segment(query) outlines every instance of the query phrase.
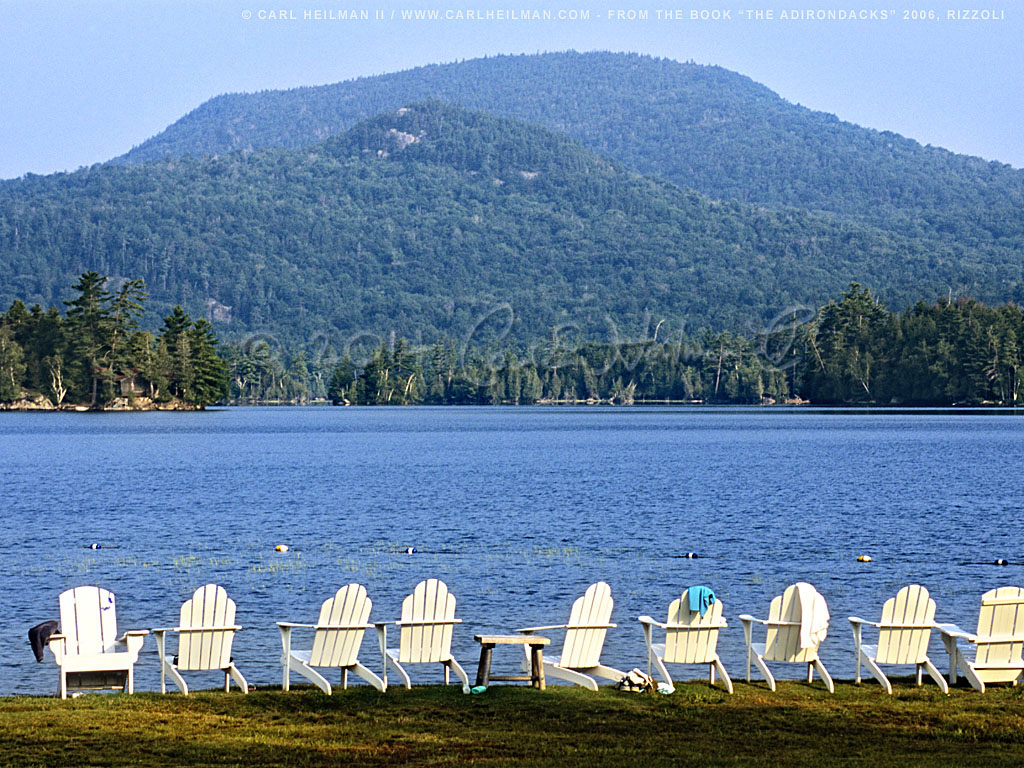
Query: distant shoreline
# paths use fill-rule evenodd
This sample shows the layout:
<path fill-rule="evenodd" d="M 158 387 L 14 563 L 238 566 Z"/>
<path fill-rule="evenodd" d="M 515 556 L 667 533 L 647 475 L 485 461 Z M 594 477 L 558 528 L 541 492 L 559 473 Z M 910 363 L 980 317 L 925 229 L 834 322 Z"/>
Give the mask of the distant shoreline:
<path fill-rule="evenodd" d="M 0 411 L 15 412 L 77 412 L 86 413 L 109 412 L 180 411 L 204 410 L 204 406 L 191 404 L 177 399 L 165 402 L 156 402 L 149 398 L 141 397 L 130 398 L 120 397 L 96 406 L 83 403 L 64 403 L 56 406 L 47 396 L 39 394 L 35 395 L 26 394 L 17 400 L 9 402 L 0 402 Z"/>

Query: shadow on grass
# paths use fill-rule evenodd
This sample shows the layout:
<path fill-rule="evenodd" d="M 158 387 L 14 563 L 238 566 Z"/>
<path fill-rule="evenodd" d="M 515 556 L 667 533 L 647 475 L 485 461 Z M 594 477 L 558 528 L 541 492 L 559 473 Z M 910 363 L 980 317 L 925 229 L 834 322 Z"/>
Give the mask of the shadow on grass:
<path fill-rule="evenodd" d="M 456 686 L 391 689 L 385 695 L 363 685 L 327 696 L 315 689 L 261 690 L 248 695 L 202 692 L 191 695 L 84 696 L 68 702 L 39 698 L 0 699 L 1 762 L 8 766 L 101 765 L 225 766 L 450 765 L 667 766 L 693 761 L 701 765 L 951 765 L 955 764 L 1024 765 L 1024 689 L 1001 688 L 982 695 L 959 687 L 946 697 L 934 686 L 917 687 L 901 679 L 890 697 L 875 683 L 839 683 L 833 696 L 819 686 L 786 682 L 773 694 L 761 683 L 737 683 L 735 696 L 700 683 L 681 684 L 674 695 L 628 694 L 605 688 L 597 693 L 555 685 L 543 693 L 525 687 L 496 686 L 477 696 L 464 696 Z"/>

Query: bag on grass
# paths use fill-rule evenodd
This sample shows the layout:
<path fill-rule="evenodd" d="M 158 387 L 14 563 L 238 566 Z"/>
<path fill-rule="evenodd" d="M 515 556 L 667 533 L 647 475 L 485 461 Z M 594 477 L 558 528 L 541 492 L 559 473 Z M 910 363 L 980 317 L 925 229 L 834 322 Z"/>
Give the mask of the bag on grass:
<path fill-rule="evenodd" d="M 653 692 L 657 690 L 657 685 L 656 681 L 644 672 L 637 668 L 633 668 L 616 685 L 617 690 L 632 692 Z"/>

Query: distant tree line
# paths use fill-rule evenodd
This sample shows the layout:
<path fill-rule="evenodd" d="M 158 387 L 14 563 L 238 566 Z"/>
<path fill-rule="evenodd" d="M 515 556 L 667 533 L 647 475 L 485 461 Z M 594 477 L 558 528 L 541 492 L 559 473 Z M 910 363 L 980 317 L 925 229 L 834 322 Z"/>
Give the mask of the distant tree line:
<path fill-rule="evenodd" d="M 57 408 L 75 403 L 98 409 L 122 397 L 129 408 L 141 397 L 157 403 L 178 401 L 195 407 L 223 399 L 227 393 L 226 365 L 217 352 L 218 341 L 206 319 L 194 320 L 179 307 L 175 307 L 157 334 L 140 328 L 148 295 L 143 280 L 128 280 L 111 290 L 107 277 L 88 270 L 73 287 L 78 296 L 65 303 L 66 313 L 53 306 L 47 311 L 37 304 L 28 310 L 22 301 L 15 301 L 6 313 L 0 314 L 0 403 L 45 395 Z"/>
<path fill-rule="evenodd" d="M 630 404 L 688 402 L 739 404 L 804 401 L 822 404 L 1019 405 L 1024 401 L 1024 314 L 1012 303 L 992 308 L 971 299 L 923 301 L 904 313 L 892 313 L 856 282 L 839 299 L 819 309 L 809 323 L 795 317 L 767 333 L 751 335 L 706 331 L 665 341 L 651 339 L 622 343 L 569 343 L 557 336 L 528 347 L 503 347 L 497 340 L 471 347 L 444 338 L 431 345 L 414 345 L 399 337 L 363 353 L 336 354 L 326 345 L 319 354 L 281 346 L 271 337 L 255 337 L 220 351 L 209 323 L 175 308 L 156 335 L 138 328 L 146 293 L 142 281 L 128 281 L 111 293 L 104 278 L 90 271 L 73 287 L 79 296 L 66 303 L 67 313 L 14 303 L 0 318 L 0 402 L 18 399 L 28 392 L 43 393 L 56 403 L 82 403 L 98 406 L 120 396 L 202 403 L 221 402 L 239 404 L 331 402 L 358 405 L 594 403 Z"/>
<path fill-rule="evenodd" d="M 784 370 L 765 364 L 749 339 L 725 332 L 718 334 L 707 333 L 697 340 L 661 343 L 652 340 L 625 344 L 586 344 L 570 349 L 555 342 L 534 346 L 524 354 L 510 351 L 460 356 L 453 341 L 442 341 L 430 347 L 414 350 L 402 340 L 378 348 L 360 369 L 347 357 L 334 369 L 327 392 L 332 402 L 348 404 L 511 404 L 603 402 L 621 404 L 691 401 L 753 403 L 787 398 L 790 390 Z"/>
<path fill-rule="evenodd" d="M 230 366 L 230 401 L 237 403 L 329 401 L 351 405 L 596 403 L 633 404 L 679 402 L 742 404 L 807 401 L 820 404 L 1019 405 L 1024 401 L 1024 315 L 1013 303 L 994 308 L 970 299 L 941 300 L 932 305 L 921 302 L 905 313 L 890 312 L 863 287 L 854 282 L 839 300 L 820 308 L 810 320 L 794 317 L 768 332 L 751 336 L 707 331 L 669 341 L 644 340 L 625 343 L 567 343 L 556 337 L 528 347 L 467 347 L 447 338 L 430 345 L 414 345 L 399 337 L 362 355 L 325 353 L 311 358 L 301 351 L 278 351 L 272 339 L 227 348 L 225 356 Z"/>

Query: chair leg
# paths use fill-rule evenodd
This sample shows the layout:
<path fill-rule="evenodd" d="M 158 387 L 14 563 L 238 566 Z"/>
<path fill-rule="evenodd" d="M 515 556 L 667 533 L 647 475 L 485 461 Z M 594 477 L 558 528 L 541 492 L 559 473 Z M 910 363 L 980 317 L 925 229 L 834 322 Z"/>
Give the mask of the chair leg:
<path fill-rule="evenodd" d="M 814 666 L 818 671 L 830 693 L 834 693 L 834 683 L 830 675 L 820 659 L 816 659 L 814 662 Z"/>
<path fill-rule="evenodd" d="M 887 694 L 892 694 L 892 686 L 886 675 L 874 660 L 865 656 L 864 658 L 865 665 L 874 678 L 885 688 Z"/>
<path fill-rule="evenodd" d="M 240 689 L 244 694 L 248 694 L 248 687 L 247 682 L 235 665 L 233 664 L 225 670 L 226 676 L 226 683 L 228 675 L 233 678 Z M 225 689 L 229 690 L 229 687 Z"/>
<path fill-rule="evenodd" d="M 448 673 L 449 669 L 453 670 L 458 678 L 462 681 L 462 691 L 465 695 L 470 693 L 470 689 L 468 677 L 466 673 L 459 663 L 453 657 L 444 662 L 445 670 L 446 683 L 449 676 Z"/>
<path fill-rule="evenodd" d="M 666 685 L 674 692 L 674 684 L 667 668 L 662 659 L 652 652 L 651 656 L 654 662 L 654 665 L 658 673 L 662 678 Z"/>
<path fill-rule="evenodd" d="M 770 690 L 774 692 L 776 689 L 776 683 L 774 677 L 761 656 L 757 654 L 753 654 L 753 660 L 756 666 L 761 672 L 769 686 Z"/>
<path fill-rule="evenodd" d="M 943 693 L 948 695 L 949 691 L 949 687 L 945 679 L 934 665 L 929 659 L 925 659 L 924 666 L 929 675 L 939 686 Z"/>
<path fill-rule="evenodd" d="M 954 686 L 957 681 L 957 639 L 942 632 L 941 638 L 948 655 L 949 665 L 949 683 Z"/>
<path fill-rule="evenodd" d="M 187 696 L 189 692 L 188 685 L 180 674 L 166 658 L 161 665 L 162 680 L 161 693 L 166 693 L 166 687 L 163 680 L 164 674 L 169 675 L 173 683 L 178 686 L 182 693 Z"/>
<path fill-rule="evenodd" d="M 619 681 L 624 677 L 626 673 L 610 667 L 600 664 L 588 670 L 591 674 L 596 675 L 615 682 Z"/>
<path fill-rule="evenodd" d="M 713 663 L 719 674 L 728 693 L 733 694 L 733 684 L 720 659 L 716 658 Z"/>
<path fill-rule="evenodd" d="M 408 674 L 390 654 L 386 658 L 386 663 L 390 665 L 396 672 L 399 676 L 403 684 L 407 689 L 411 689 L 411 681 Z"/>
<path fill-rule="evenodd" d="M 384 691 L 385 688 L 383 680 L 359 662 L 355 662 L 351 670 L 361 677 L 379 691 Z"/>
<path fill-rule="evenodd" d="M 328 695 L 331 695 L 332 689 L 330 684 L 323 675 L 301 661 L 292 657 L 290 660 L 290 669 L 298 673 L 313 683 Z"/>
<path fill-rule="evenodd" d="M 544 669 L 547 676 L 562 679 L 580 686 L 594 691 L 598 691 L 598 684 L 593 678 L 576 671 L 545 662 Z"/>

